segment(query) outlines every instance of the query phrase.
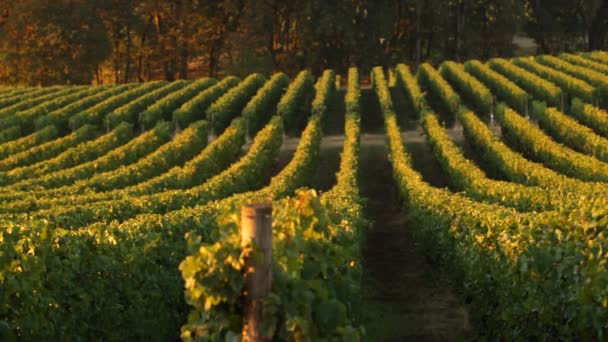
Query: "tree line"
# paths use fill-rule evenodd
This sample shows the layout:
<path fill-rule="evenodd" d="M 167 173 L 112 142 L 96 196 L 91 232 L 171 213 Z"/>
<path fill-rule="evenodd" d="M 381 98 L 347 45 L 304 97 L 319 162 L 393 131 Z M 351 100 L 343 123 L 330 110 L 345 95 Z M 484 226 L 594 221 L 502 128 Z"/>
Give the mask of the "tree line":
<path fill-rule="evenodd" d="M 146 81 L 154 79 L 176 80 L 205 75 L 215 77 L 231 74 L 241 75 L 253 72 L 282 71 L 292 75 L 307 67 L 316 74 L 329 67 L 343 73 L 351 64 L 366 70 L 375 65 L 391 65 L 397 62 L 416 64 L 425 61 L 484 59 L 496 56 L 511 56 L 514 52 L 513 35 L 520 34 L 534 38 L 541 54 L 606 48 L 608 28 L 608 0 L 265 0 L 0 0 L 0 82 L 10 84 L 71 84 Z"/>

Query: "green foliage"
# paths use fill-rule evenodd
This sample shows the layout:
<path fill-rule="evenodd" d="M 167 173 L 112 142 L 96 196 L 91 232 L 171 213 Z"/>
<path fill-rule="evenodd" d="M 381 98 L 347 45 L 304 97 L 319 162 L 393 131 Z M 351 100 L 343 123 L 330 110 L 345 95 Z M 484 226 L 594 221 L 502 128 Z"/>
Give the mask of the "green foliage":
<path fill-rule="evenodd" d="M 242 119 L 236 118 L 232 123 L 218 138 L 214 140 L 197 155 L 182 166 L 177 166 L 158 176 L 142 183 L 124 189 L 120 191 L 115 191 L 115 196 L 127 194 L 132 195 L 149 194 L 170 189 L 187 189 L 202 184 L 208 179 L 224 170 L 240 156 L 245 139 L 245 126 Z"/>
<path fill-rule="evenodd" d="M 586 58 L 599 63 L 608 64 L 608 53 L 604 51 L 592 51 L 592 52 L 582 55 Z"/>
<path fill-rule="evenodd" d="M 592 318 L 594 314 L 605 314 L 606 293 L 596 286 L 606 275 L 606 269 L 597 266 L 605 261 L 604 256 L 598 253 L 607 240 L 601 232 L 607 221 L 604 216 L 605 199 L 585 203 L 583 208 L 562 215 L 555 212 L 524 214 L 503 207 L 472 201 L 460 195 L 429 186 L 411 167 L 394 111 L 384 105 L 385 125 L 394 177 L 405 202 L 415 235 L 427 252 L 445 262 L 448 270 L 463 283 L 463 288 L 471 300 L 475 320 L 489 339 L 541 339 L 556 336 L 563 338 L 604 336 L 606 328 L 597 318 Z M 386 94 L 388 88 L 381 70 L 375 69 L 373 73 L 375 87 L 379 94 Z M 596 290 L 596 300 L 586 296 Z M 388 101 L 379 96 L 381 102 Z"/>
<path fill-rule="evenodd" d="M 335 72 L 332 70 L 325 70 L 315 85 L 315 96 L 311 105 L 311 114 L 319 116 L 324 124 L 327 120 L 327 116 L 331 114 L 331 105 L 336 93 L 335 80 Z"/>
<path fill-rule="evenodd" d="M 414 110 L 416 110 L 418 116 L 420 113 L 427 105 L 425 101 L 425 93 L 421 90 L 417 81 L 414 75 L 410 71 L 407 65 L 403 64 L 398 64 L 395 69 L 396 75 L 396 85 L 404 89 Z"/>
<path fill-rule="evenodd" d="M 28 99 L 33 99 L 37 97 L 43 96 L 51 93 L 59 91 L 62 87 L 55 86 L 56 87 L 30 88 L 25 88 L 21 89 L 17 88 L 13 88 L 16 90 L 21 90 L 20 92 L 16 92 L 12 91 L 10 95 L 3 96 L 0 99 L 0 108 L 3 110 L 10 106 L 17 104 L 21 102 L 28 101 Z M 5 111 L 3 115 L 7 115 Z"/>
<path fill-rule="evenodd" d="M 59 135 L 58 129 L 54 126 L 48 126 L 33 133 L 15 140 L 0 144 L 0 158 L 5 158 L 9 156 L 26 150 L 30 148 L 38 145 L 44 143 L 49 142 L 57 138 Z"/>
<path fill-rule="evenodd" d="M 27 110 L 20 111 L 11 117 L 0 120 L 0 125 L 20 125 L 23 131 L 28 133 L 33 131 L 37 128 L 35 125 L 35 120 L 52 112 L 72 104 L 84 97 L 88 97 L 107 90 L 110 86 L 100 86 L 92 87 L 83 87 L 78 91 L 73 92 L 62 96 L 55 97 L 36 106 Z"/>
<path fill-rule="evenodd" d="M 596 131 L 598 133 L 604 136 L 608 136 L 608 112 L 589 104 L 585 103 L 576 97 L 572 101 L 571 109 L 570 113 L 580 122 Z"/>
<path fill-rule="evenodd" d="M 33 147 L 18 153 L 11 154 L 0 161 L 0 171 L 7 171 L 17 167 L 33 164 L 56 156 L 71 147 L 73 147 L 83 142 L 93 139 L 97 136 L 98 132 L 97 127 L 90 125 L 86 125 L 71 134 Z"/>
<path fill-rule="evenodd" d="M 359 340 L 362 331 L 353 324 L 356 317 L 357 303 L 360 297 L 360 236 L 363 226 L 361 200 L 358 196 L 357 175 L 359 136 L 359 90 L 357 69 L 350 69 L 349 74 L 349 86 L 347 94 L 346 140 L 336 186 L 322 196 L 320 204 L 313 192 L 301 192 L 293 199 L 284 199 L 274 204 L 273 219 L 274 246 L 273 287 L 267 308 L 269 314 L 265 322 L 266 332 L 277 339 L 286 340 L 295 338 L 312 339 L 336 339 Z M 182 327 L 182 338 L 186 340 L 237 336 L 240 332 L 240 297 L 243 285 L 241 272 L 242 262 L 238 223 L 226 216 L 218 230 L 219 238 L 209 242 L 191 233 L 188 237 L 190 253 L 180 266 L 186 285 L 186 299 L 193 308 L 186 325 Z M 221 208 L 232 208 L 233 212 L 240 207 L 239 203 L 283 196 L 288 194 L 308 180 L 314 171 L 320 143 L 320 116 L 313 115 L 303 133 L 293 160 L 271 182 L 269 186 L 257 192 L 242 195 L 229 202 L 223 201 Z M 291 215 L 295 220 L 282 221 Z M 320 225 L 313 229 L 309 224 Z"/>
<path fill-rule="evenodd" d="M 139 114 L 139 125 L 145 129 L 150 129 L 154 127 L 159 120 L 171 120 L 173 111 L 180 107 L 181 105 L 190 100 L 201 92 L 216 84 L 218 80 L 207 78 L 202 78 L 179 90 L 174 92 L 158 101 Z"/>
<path fill-rule="evenodd" d="M 576 150 L 586 154 L 591 155 L 605 162 L 608 162 L 608 139 L 598 135 L 590 128 L 581 124 L 574 119 L 562 113 L 554 107 L 547 108 L 545 104 L 537 102 L 533 104 L 534 109 L 533 115 L 538 121 L 540 127 L 557 140 Z"/>
<path fill-rule="evenodd" d="M 330 339 L 357 341 L 362 331 L 352 325 L 352 317 L 348 305 L 352 297 L 358 295 L 351 285 L 360 279 L 360 265 L 356 262 L 358 239 L 349 225 L 345 227 L 330 214 L 313 191 L 299 193 L 294 199 L 286 198 L 273 205 L 273 284 L 270 296 L 265 304 L 266 318 L 263 324 L 265 335 L 270 338 L 282 340 L 299 339 L 309 340 Z M 240 242 L 238 215 L 239 206 L 227 207 L 219 216 L 218 239 L 206 242 L 194 233 L 188 235 L 188 255 L 179 266 L 186 285 L 186 301 L 196 309 L 189 316 L 189 322 L 182 329 L 182 338 L 186 341 L 203 339 L 222 340 L 231 336 L 238 336 L 241 328 L 240 315 L 241 304 L 243 254 Z"/>
<path fill-rule="evenodd" d="M 75 114 L 87 109 L 88 108 L 96 105 L 110 97 L 114 96 L 129 90 L 135 86 L 135 84 L 127 84 L 112 87 L 110 88 L 101 88 L 95 93 L 63 107 L 53 111 L 34 120 L 34 126 L 36 130 L 46 126 L 52 124 L 64 131 L 68 131 L 68 120 Z"/>
<path fill-rule="evenodd" d="M 569 63 L 588 68 L 599 72 L 604 74 L 608 74 L 608 65 L 577 55 L 568 53 L 561 53 L 558 57 Z"/>
<path fill-rule="evenodd" d="M 277 73 L 272 76 L 264 85 L 263 87 L 259 88 L 256 94 L 247 104 L 243 110 L 242 115 L 247 122 L 248 132 L 249 136 L 254 136 L 276 112 L 276 106 L 281 97 L 289 84 L 289 77 L 283 73 Z"/>
<path fill-rule="evenodd" d="M 0 145 L 10 141 L 15 140 L 21 137 L 22 135 L 20 126 L 16 125 L 17 126 L 12 126 L 4 129 L 0 131 Z"/>
<path fill-rule="evenodd" d="M 493 102 L 493 98 L 492 94 L 488 88 L 474 77 L 467 73 L 462 65 L 451 61 L 446 61 L 441 64 L 440 71 L 441 75 L 452 84 L 474 104 L 476 108 L 485 114 L 492 112 Z"/>
<path fill-rule="evenodd" d="M 257 192 L 251 197 L 260 198 L 278 198 L 292 195 L 296 188 L 307 186 L 314 175 L 317 168 L 322 135 L 321 130 L 321 118 L 316 115 L 309 117 L 309 121 L 301 136 L 300 141 L 292 159 L 289 164 L 282 169 L 278 174 L 271 179 L 270 184 Z"/>
<path fill-rule="evenodd" d="M 89 178 L 95 175 L 113 170 L 121 167 L 125 167 L 152 153 L 171 139 L 171 132 L 170 125 L 166 122 L 160 122 L 154 129 L 144 133 L 130 141 L 126 144 L 115 149 L 95 160 L 70 168 L 50 173 L 41 177 L 28 179 L 21 181 L 10 186 L 9 189 L 23 191 L 0 195 L 0 200 L 9 201 L 10 199 L 12 208 L 18 204 L 18 200 L 22 200 L 32 195 L 39 197 L 43 197 L 48 194 L 40 188 L 50 189 L 73 184 L 77 180 Z M 71 201 L 72 197 L 62 196 L 58 199 Z"/>
<path fill-rule="evenodd" d="M 540 77 L 533 73 L 514 64 L 507 60 L 499 58 L 495 58 L 488 61 L 488 64 L 492 69 L 505 76 L 528 92 L 534 97 L 540 100 L 542 100 L 553 106 L 560 106 L 562 103 L 562 98 L 563 94 L 562 90 L 552 82 Z"/>
<path fill-rule="evenodd" d="M 576 97 L 580 97 L 586 101 L 593 102 L 596 98 L 595 88 L 585 81 L 575 78 L 563 72 L 545 66 L 535 61 L 534 57 L 528 57 L 526 58 L 517 58 L 512 61 L 513 63 L 534 73 L 554 83 L 571 96 Z"/>
<path fill-rule="evenodd" d="M 230 123 L 232 119 L 241 115 L 243 109 L 258 90 L 265 83 L 266 79 L 262 74 L 252 74 L 246 78 L 238 85 L 227 92 L 207 108 L 206 113 L 206 119 L 211 122 L 213 130 L 216 134 L 220 134 Z"/>
<path fill-rule="evenodd" d="M 602 162 L 592 157 L 579 153 L 560 144 L 554 141 L 526 119 L 505 106 L 499 106 L 496 110 L 496 117 L 501 124 L 503 136 L 515 145 L 525 154 L 543 162 L 550 167 L 566 175 L 589 181 L 604 181 L 608 180 L 608 164 Z"/>
<path fill-rule="evenodd" d="M 419 66 L 417 77 L 418 81 L 421 86 L 434 94 L 442 103 L 445 109 L 454 114 L 457 113 L 461 101 L 458 95 L 442 76 L 429 64 L 426 63 Z"/>
<path fill-rule="evenodd" d="M 538 62 L 563 72 L 574 77 L 580 81 L 586 81 L 595 88 L 594 94 L 592 99 L 598 100 L 608 106 L 608 82 L 606 79 L 606 74 L 594 70 L 585 66 L 581 66 L 575 65 L 556 57 L 547 55 L 536 56 Z M 562 85 L 562 88 L 568 89 L 569 86 Z"/>
<path fill-rule="evenodd" d="M 245 141 L 245 128 L 241 119 L 235 119 L 232 125 L 219 137 L 212 142 L 197 155 L 182 166 L 176 166 L 162 174 L 128 187 L 120 189 L 98 193 L 65 197 L 48 197 L 48 193 L 42 192 L 35 193 L 40 197 L 34 202 L 26 196 L 10 195 L 11 203 L 4 206 L 0 210 L 12 213 L 46 209 L 78 203 L 81 205 L 98 201 L 119 200 L 127 196 L 136 196 L 147 195 L 171 189 L 187 189 L 201 184 L 208 179 L 226 168 L 240 156 L 241 148 Z M 10 187 L 19 189 L 41 183 L 43 181 L 35 182 L 36 178 L 29 181 L 18 183 Z M 107 156 L 102 157 L 98 161 L 102 166 L 108 164 L 104 158 L 119 152 L 115 150 Z M 71 174 L 81 174 L 88 169 L 75 168 Z M 155 135 L 143 134 L 150 136 L 146 139 L 153 139 L 150 143 L 154 144 Z M 51 177 L 43 180 L 47 184 L 57 177 Z M 129 155 L 128 151 L 121 156 Z M 97 170 L 97 174 L 105 170 Z M 157 143 L 155 149 L 161 144 Z M 118 163 L 114 168 L 120 167 Z M 126 160 L 124 164 L 130 164 Z M 155 130 L 159 129 L 158 124 Z M 166 122 L 162 126 L 167 126 Z"/>
<path fill-rule="evenodd" d="M 141 84 L 132 89 L 113 96 L 79 113 L 72 115 L 69 119 L 69 125 L 72 130 L 75 130 L 87 123 L 97 125 L 101 125 L 105 116 L 112 112 L 112 111 L 133 101 L 137 98 L 146 96 L 149 92 L 157 90 L 159 87 L 166 86 L 168 82 L 158 81 L 154 81 Z"/>
<path fill-rule="evenodd" d="M 484 172 L 462 154 L 459 148 L 452 142 L 444 128 L 442 128 L 436 116 L 428 111 L 422 119 L 422 125 L 432 149 L 443 170 L 448 177 L 451 186 L 458 191 L 464 191 L 466 195 L 476 200 L 499 204 L 514 208 L 521 212 L 554 210 L 573 207 L 579 203 L 575 201 L 562 189 L 543 189 L 539 187 L 532 187 L 510 182 L 494 180 L 487 177 Z M 465 107 L 462 111 L 469 112 Z"/>
<path fill-rule="evenodd" d="M 78 190 L 85 190 L 90 189 L 94 191 L 106 191 L 127 186 L 140 182 L 145 179 L 159 175 L 165 172 L 174 166 L 183 164 L 197 154 L 206 146 L 208 137 L 208 125 L 206 121 L 199 121 L 192 124 L 172 140 L 161 146 L 147 156 L 128 166 L 122 166 L 115 170 L 108 172 L 97 174 L 90 178 L 78 181 L 69 189 Z"/>
<path fill-rule="evenodd" d="M 571 194 L 571 198 L 577 195 L 586 195 L 590 197 L 602 196 L 607 189 L 604 183 L 593 183 L 567 177 L 542 165 L 526 159 L 520 154 L 513 151 L 508 147 L 478 118 L 472 112 L 461 111 L 458 118 L 463 127 L 463 132 L 470 146 L 474 148 L 491 169 L 512 181 L 528 185 L 537 185 L 547 189 L 559 190 L 563 189 Z"/>
<path fill-rule="evenodd" d="M 510 80 L 499 73 L 492 70 L 491 68 L 477 60 L 469 60 L 464 65 L 464 69 L 469 73 L 476 77 L 486 84 L 497 97 L 503 99 L 509 105 L 522 113 L 527 113 L 528 98 L 528 94 L 516 84 L 510 81 Z"/>
<path fill-rule="evenodd" d="M 298 74 L 289 86 L 277 105 L 277 114 L 283 118 L 287 132 L 291 132 L 295 130 L 300 119 L 299 116 L 302 115 L 302 108 L 307 108 L 306 101 L 310 100 L 314 93 L 314 80 L 310 71 L 304 70 Z"/>
<path fill-rule="evenodd" d="M 59 170 L 66 169 L 85 162 L 91 161 L 128 142 L 133 136 L 133 129 L 131 124 L 123 123 L 110 132 L 94 140 L 82 142 L 76 146 L 69 148 L 55 157 L 27 166 L 14 168 L 6 172 L 0 173 L 0 184 L 5 185 L 29 178 L 35 178 L 48 173 Z"/>
<path fill-rule="evenodd" d="M 186 127 L 193 122 L 204 118 L 206 109 L 221 96 L 240 82 L 239 78 L 232 76 L 228 76 L 218 83 L 202 92 L 183 104 L 173 112 L 172 119 L 176 127 Z"/>
<path fill-rule="evenodd" d="M 138 115 L 145 110 L 151 105 L 172 93 L 180 90 L 190 84 L 190 81 L 181 80 L 169 83 L 129 102 L 107 114 L 104 118 L 104 122 L 107 129 L 111 129 L 123 121 L 135 124 L 137 121 Z"/>
<path fill-rule="evenodd" d="M 36 107 L 37 106 L 61 97 L 79 92 L 90 87 L 82 86 L 69 86 L 65 87 L 53 87 L 47 88 L 51 90 L 37 96 L 29 97 L 24 101 L 18 102 L 13 105 L 0 110 L 0 122 L 12 117 L 19 112 L 28 110 Z"/>
<path fill-rule="evenodd" d="M 210 201 L 220 199 L 236 193 L 248 191 L 260 186 L 278 154 L 282 141 L 282 121 L 276 116 L 264 129 L 260 131 L 246 155 L 227 169 L 211 178 L 202 184 L 186 190 L 170 190 L 139 197 L 129 197 L 125 196 L 119 200 L 97 202 L 86 205 L 75 205 L 58 208 L 53 208 L 33 214 L 34 217 L 45 217 L 51 222 L 58 222 L 62 227 L 75 229 L 96 222 L 109 222 L 115 219 L 124 220 L 143 213 L 161 213 L 186 207 L 204 204 Z M 139 176 L 143 171 L 159 173 L 158 167 L 151 167 L 141 170 L 142 166 L 149 166 L 162 160 L 158 154 L 152 154 L 149 162 L 141 165 L 136 173 L 123 169 L 117 170 L 115 177 L 109 177 L 99 174 L 87 182 L 77 183 L 75 187 L 82 186 L 83 189 L 115 189 L 141 180 L 145 176 Z M 139 162 L 130 168 L 138 167 Z M 163 153 L 170 150 L 164 148 Z M 182 134 L 189 133 L 187 129 Z"/>

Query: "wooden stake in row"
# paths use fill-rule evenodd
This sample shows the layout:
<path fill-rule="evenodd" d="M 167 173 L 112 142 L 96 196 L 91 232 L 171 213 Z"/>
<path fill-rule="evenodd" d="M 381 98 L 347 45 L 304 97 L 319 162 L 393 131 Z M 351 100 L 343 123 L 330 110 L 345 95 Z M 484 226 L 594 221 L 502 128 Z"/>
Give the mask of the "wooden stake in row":
<path fill-rule="evenodd" d="M 272 202 L 243 206 L 242 213 L 241 246 L 251 245 L 253 249 L 246 255 L 244 273 L 245 281 L 242 340 L 244 342 L 268 341 L 261 333 L 261 322 L 263 318 L 263 312 L 264 300 L 271 291 L 272 283 Z"/>

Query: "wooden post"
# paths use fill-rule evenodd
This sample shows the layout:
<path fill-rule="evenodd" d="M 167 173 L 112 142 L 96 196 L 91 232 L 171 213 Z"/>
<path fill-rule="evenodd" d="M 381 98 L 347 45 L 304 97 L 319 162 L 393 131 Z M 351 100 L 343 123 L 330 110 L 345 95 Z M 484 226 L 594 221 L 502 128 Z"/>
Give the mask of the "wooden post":
<path fill-rule="evenodd" d="M 245 281 L 242 340 L 244 342 L 269 341 L 261 335 L 261 321 L 263 317 L 263 306 L 265 297 L 270 293 L 272 282 L 272 202 L 242 206 L 242 213 L 241 246 L 251 245 L 254 249 L 245 256 L 245 264 L 244 271 Z"/>

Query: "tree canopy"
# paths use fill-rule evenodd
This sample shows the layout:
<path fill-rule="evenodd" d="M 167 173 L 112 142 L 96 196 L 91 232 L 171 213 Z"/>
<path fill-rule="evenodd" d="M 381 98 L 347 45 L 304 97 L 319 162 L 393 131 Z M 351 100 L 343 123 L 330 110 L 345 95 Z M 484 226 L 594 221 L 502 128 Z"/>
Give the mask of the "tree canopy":
<path fill-rule="evenodd" d="M 374 65 L 389 65 L 398 62 L 420 63 L 426 61 L 484 59 L 496 56 L 510 56 L 513 52 L 513 36 L 518 33 L 535 38 L 541 53 L 605 48 L 607 42 L 608 20 L 608 0 L 272 0 L 0 0 L 0 83 L 16 84 L 115 83 L 161 79 L 170 80 L 208 75 L 215 77 L 230 73 L 239 75 L 254 72 L 282 71 L 293 75 L 299 70 L 308 68 L 318 75 L 325 67 L 344 72 L 351 64 L 367 69 Z"/>

